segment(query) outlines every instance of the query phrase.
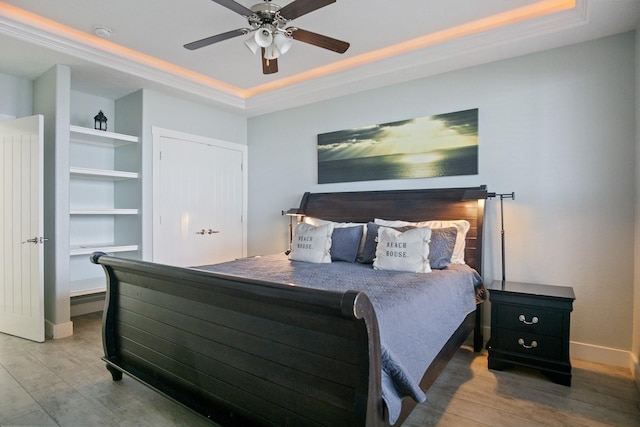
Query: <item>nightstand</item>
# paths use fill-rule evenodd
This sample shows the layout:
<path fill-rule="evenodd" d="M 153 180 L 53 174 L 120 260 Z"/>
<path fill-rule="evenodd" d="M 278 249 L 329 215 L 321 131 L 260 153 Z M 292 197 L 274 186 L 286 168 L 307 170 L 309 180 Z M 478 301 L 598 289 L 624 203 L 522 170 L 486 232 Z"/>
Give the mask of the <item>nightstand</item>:
<path fill-rule="evenodd" d="M 571 365 L 569 355 L 570 315 L 575 297 L 572 287 L 532 284 L 506 281 L 495 281 L 488 287 L 491 306 L 491 337 L 488 345 L 488 369 L 502 370 L 517 365 L 538 369 L 555 382 L 567 386 L 571 386 Z"/>

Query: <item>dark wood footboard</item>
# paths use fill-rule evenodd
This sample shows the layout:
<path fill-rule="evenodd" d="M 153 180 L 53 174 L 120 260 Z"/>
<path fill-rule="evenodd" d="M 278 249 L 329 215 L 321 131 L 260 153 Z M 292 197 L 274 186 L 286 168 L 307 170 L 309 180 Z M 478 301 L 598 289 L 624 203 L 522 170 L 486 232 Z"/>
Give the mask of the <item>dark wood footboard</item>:
<path fill-rule="evenodd" d="M 336 293 L 265 282 L 250 281 L 242 278 L 118 258 L 95 253 L 92 262 L 103 266 L 109 282 L 103 322 L 104 359 L 115 380 L 121 379 L 123 372 L 222 425 L 325 426 L 375 426 L 384 424 L 380 379 L 380 348 L 377 322 L 370 302 L 365 294 L 357 292 Z"/>

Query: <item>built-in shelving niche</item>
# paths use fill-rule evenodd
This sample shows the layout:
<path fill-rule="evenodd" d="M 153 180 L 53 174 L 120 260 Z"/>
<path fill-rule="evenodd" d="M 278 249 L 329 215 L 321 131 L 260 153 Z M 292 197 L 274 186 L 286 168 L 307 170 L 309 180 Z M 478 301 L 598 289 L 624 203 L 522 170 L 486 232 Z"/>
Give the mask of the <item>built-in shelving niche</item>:
<path fill-rule="evenodd" d="M 131 204 L 137 199 L 134 193 L 138 187 L 135 183 L 139 178 L 139 170 L 116 170 L 116 159 L 119 153 L 126 156 L 125 147 L 139 142 L 139 137 L 104 131 L 70 125 L 70 218 L 69 222 L 70 246 L 70 293 L 72 298 L 106 291 L 106 280 L 101 268 L 90 263 L 88 258 L 91 253 L 98 251 L 123 256 L 137 253 L 140 249 L 139 233 L 118 232 L 118 228 L 131 229 L 139 228 L 139 209 Z"/>

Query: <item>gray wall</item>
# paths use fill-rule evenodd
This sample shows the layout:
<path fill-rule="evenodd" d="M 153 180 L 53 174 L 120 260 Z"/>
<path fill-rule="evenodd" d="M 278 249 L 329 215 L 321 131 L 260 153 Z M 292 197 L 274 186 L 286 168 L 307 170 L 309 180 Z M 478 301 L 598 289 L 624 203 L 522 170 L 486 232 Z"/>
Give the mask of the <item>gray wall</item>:
<path fill-rule="evenodd" d="M 573 286 L 577 297 L 572 320 L 572 341 L 627 351 L 631 350 L 633 311 L 633 239 L 635 187 L 635 131 L 634 68 L 634 33 L 630 33 L 489 64 L 249 119 L 249 255 L 272 253 L 287 248 L 287 222 L 280 211 L 297 205 L 304 191 L 327 191 L 445 187 L 487 184 L 491 191 L 516 193 L 515 201 L 505 201 L 506 253 L 506 273 L 509 280 Z M 318 185 L 316 175 L 316 135 L 321 133 L 478 107 L 480 116 L 479 175 L 471 176 Z M 489 201 L 487 214 L 484 275 L 486 280 L 500 278 L 498 201 Z"/>
<path fill-rule="evenodd" d="M 13 116 L 17 118 L 29 116 L 33 114 L 33 81 L 25 78 L 0 73 L 0 114 L 5 115 Z"/>
<path fill-rule="evenodd" d="M 88 94 L 81 92 L 71 90 L 71 101 L 70 124 L 93 129 L 95 124 L 94 117 L 101 110 L 107 118 L 107 130 L 111 132 L 116 132 L 115 102 L 113 100 Z"/>

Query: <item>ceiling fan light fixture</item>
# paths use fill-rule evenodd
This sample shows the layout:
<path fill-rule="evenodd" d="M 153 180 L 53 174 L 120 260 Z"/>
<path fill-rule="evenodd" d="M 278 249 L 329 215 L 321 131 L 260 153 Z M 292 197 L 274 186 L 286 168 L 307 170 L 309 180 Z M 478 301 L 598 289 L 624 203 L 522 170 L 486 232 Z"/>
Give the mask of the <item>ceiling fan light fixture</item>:
<path fill-rule="evenodd" d="M 268 60 L 270 60 L 277 59 L 280 55 L 281 53 L 275 43 L 272 43 L 272 44 L 265 48 L 264 58 Z"/>
<path fill-rule="evenodd" d="M 265 28 L 261 28 L 254 34 L 255 42 L 261 47 L 265 47 L 265 48 L 271 45 L 273 41 L 273 37 L 272 33 L 269 29 Z"/>
<path fill-rule="evenodd" d="M 292 40 L 283 33 L 282 32 L 278 32 L 274 37 L 273 42 L 278 49 L 280 53 L 281 54 L 285 54 L 290 48 L 292 44 Z"/>
<path fill-rule="evenodd" d="M 254 55 L 259 51 L 260 47 L 255 40 L 254 34 L 250 37 L 244 41 L 244 43 L 247 47 Z"/>

